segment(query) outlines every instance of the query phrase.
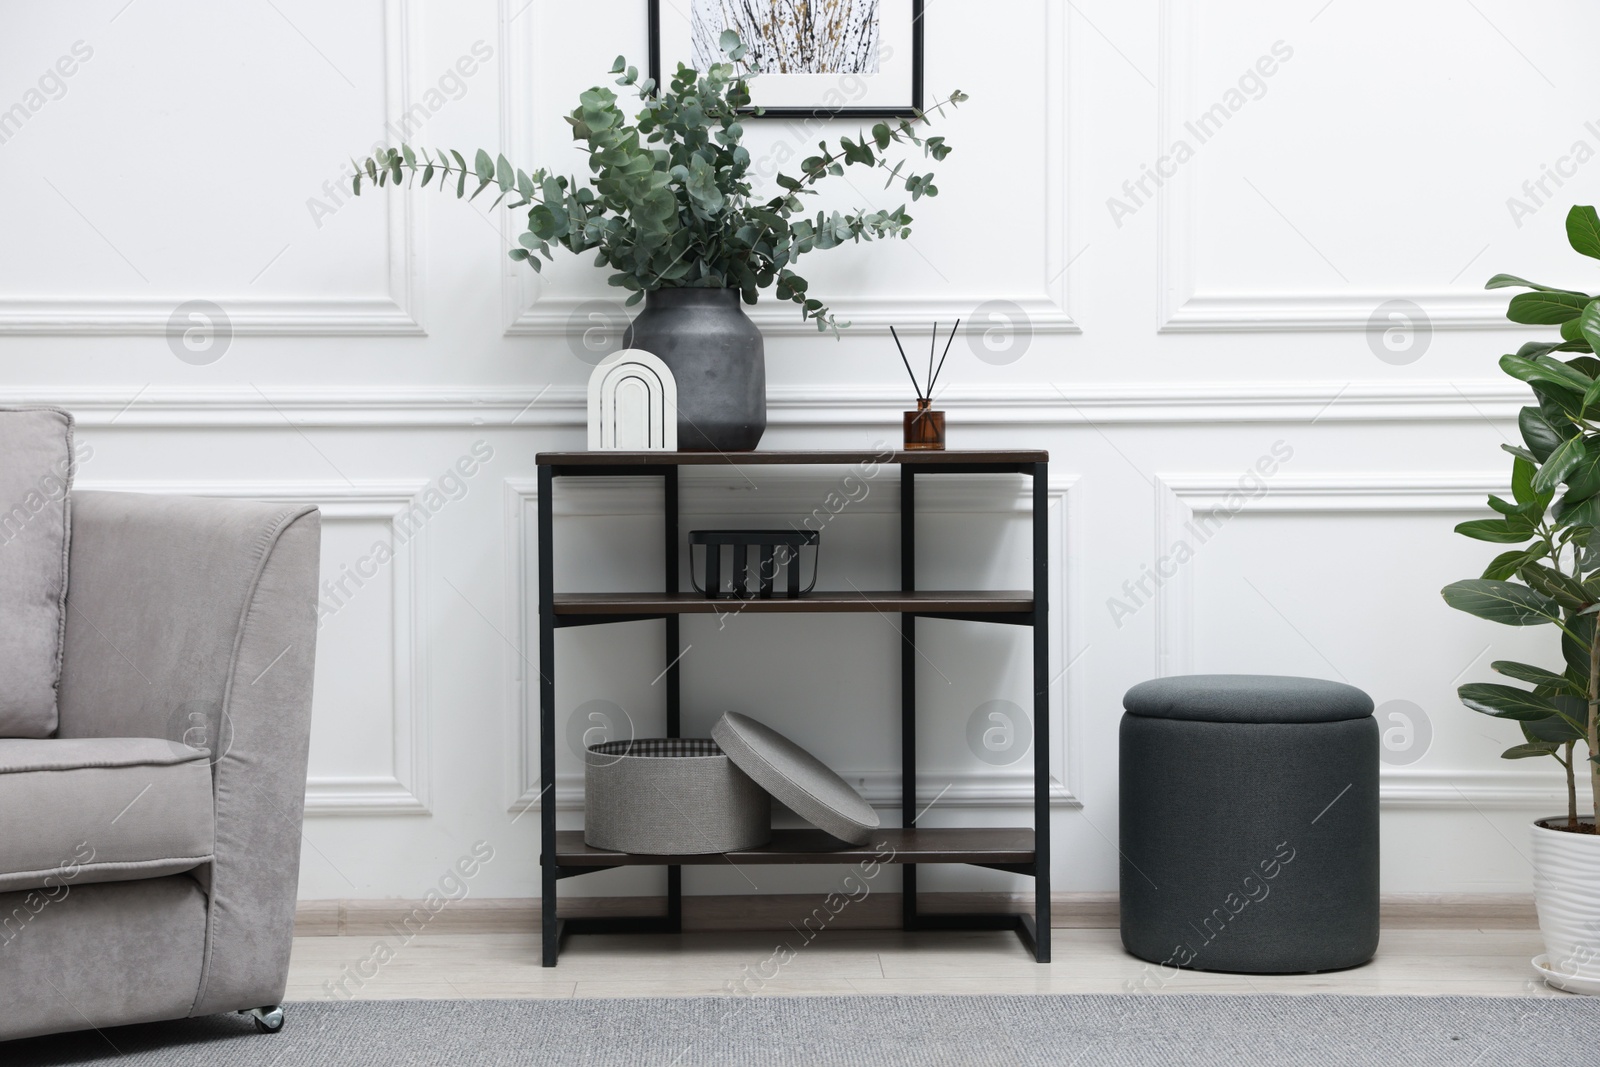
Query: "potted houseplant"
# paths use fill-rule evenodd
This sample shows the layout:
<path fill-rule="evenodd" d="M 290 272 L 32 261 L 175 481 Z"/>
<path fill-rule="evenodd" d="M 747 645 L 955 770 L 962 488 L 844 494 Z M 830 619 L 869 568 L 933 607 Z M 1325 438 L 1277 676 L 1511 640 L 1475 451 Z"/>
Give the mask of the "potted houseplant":
<path fill-rule="evenodd" d="M 1512 298 L 1507 314 L 1514 323 L 1560 326 L 1560 340 L 1530 342 L 1499 360 L 1503 371 L 1531 386 L 1535 402 L 1519 411 L 1520 445 L 1502 445 L 1512 456 L 1512 499 L 1488 498 L 1495 515 L 1457 525 L 1460 534 L 1507 546 L 1478 578 L 1451 583 L 1442 591 L 1447 604 L 1482 618 L 1509 625 L 1554 625 L 1559 635 L 1561 666 L 1550 668 L 1498 660 L 1491 668 L 1530 687 L 1478 682 L 1459 687 L 1461 701 L 1472 710 L 1519 722 L 1524 740 L 1502 754 L 1509 759 L 1551 756 L 1565 768 L 1567 813 L 1537 820 L 1532 828 L 1536 899 L 1547 956 L 1534 962 L 1565 988 L 1600 991 L 1600 832 L 1593 812 L 1600 797 L 1600 651 L 1595 622 L 1600 613 L 1600 384 L 1600 298 L 1576 290 L 1548 287 L 1503 274 L 1489 280 L 1488 288 L 1518 287 L 1530 290 Z M 1600 260 L 1600 217 L 1593 206 L 1576 206 L 1567 217 L 1568 240 L 1577 252 Z M 1587 815 L 1579 809 L 1579 782 L 1586 783 L 1591 796 Z"/>
<path fill-rule="evenodd" d="M 912 220 L 905 209 L 807 213 L 805 198 L 849 167 L 881 169 L 914 200 L 938 194 L 931 173 L 917 173 L 885 153 L 909 146 L 937 162 L 952 151 L 941 136 L 921 136 L 914 121 L 880 122 L 854 139 L 842 137 L 801 161 L 798 174 L 777 173 L 770 195 L 758 195 L 751 182 L 752 157 L 742 143 L 743 121 L 753 113 L 748 82 L 757 75 L 736 32 L 725 31 L 720 40 L 728 61 L 700 72 L 681 64 L 667 86 L 658 87 L 619 56 L 612 69 L 617 84 L 638 94 L 638 111 L 630 121 L 610 88 L 590 88 L 567 118 L 580 151 L 588 155 L 588 182 L 542 169 L 527 172 L 480 149 L 470 165 L 460 152 L 402 146 L 381 150 L 357 164 L 352 189 L 358 196 L 364 184 L 433 183 L 470 200 L 494 186 L 512 208 L 528 207 L 527 226 L 509 255 L 535 269 L 556 250 L 597 253 L 596 263 L 610 268 L 609 284 L 629 291 L 625 304 L 646 303 L 629 330 L 627 344 L 656 354 L 672 371 L 677 384 L 680 449 L 731 451 L 754 449 L 766 426 L 763 338 L 741 309 L 769 287 L 823 331 L 843 327 L 793 267 L 800 255 L 852 242 L 908 237 Z M 955 91 L 927 112 L 938 113 L 967 99 Z"/>

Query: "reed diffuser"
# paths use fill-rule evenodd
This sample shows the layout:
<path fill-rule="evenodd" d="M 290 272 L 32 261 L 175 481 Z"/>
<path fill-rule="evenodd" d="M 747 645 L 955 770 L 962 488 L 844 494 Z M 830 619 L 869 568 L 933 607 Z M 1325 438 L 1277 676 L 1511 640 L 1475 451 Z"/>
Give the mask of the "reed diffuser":
<path fill-rule="evenodd" d="M 933 357 L 937 347 L 938 323 L 934 323 L 930 346 L 926 387 L 918 383 L 897 333 L 892 325 L 890 329 L 903 363 L 916 393 L 916 411 L 906 411 L 903 416 L 904 434 L 904 450 L 943 450 L 945 446 L 945 417 L 943 411 L 932 410 L 932 393 L 960 323 L 959 318 L 950 333 L 936 368 Z"/>

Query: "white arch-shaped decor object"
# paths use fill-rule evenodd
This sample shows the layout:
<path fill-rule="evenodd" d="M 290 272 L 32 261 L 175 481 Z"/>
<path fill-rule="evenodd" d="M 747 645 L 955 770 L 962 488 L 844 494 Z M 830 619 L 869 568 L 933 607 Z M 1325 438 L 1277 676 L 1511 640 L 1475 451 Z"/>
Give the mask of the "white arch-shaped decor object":
<path fill-rule="evenodd" d="M 624 349 L 604 357 L 592 372 L 588 388 L 588 447 L 592 450 L 677 450 L 677 388 L 672 372 L 663 361 L 653 354 L 639 349 Z"/>

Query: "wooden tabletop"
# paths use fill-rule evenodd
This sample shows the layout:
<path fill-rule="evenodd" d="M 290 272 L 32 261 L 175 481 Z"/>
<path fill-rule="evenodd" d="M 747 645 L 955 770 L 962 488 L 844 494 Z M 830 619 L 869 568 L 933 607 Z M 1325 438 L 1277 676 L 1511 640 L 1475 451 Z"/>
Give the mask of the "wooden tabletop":
<path fill-rule="evenodd" d="M 555 615 L 836 613 L 841 612 L 1019 614 L 1033 611 L 1033 595 L 1025 590 L 985 591 L 816 591 L 795 599 L 779 596 L 766 599 L 709 598 L 697 593 L 554 593 L 552 606 Z"/>
<path fill-rule="evenodd" d="M 605 450 L 570 452 L 541 452 L 536 457 L 537 464 L 569 467 L 582 466 L 701 466 L 726 464 L 739 465 L 845 465 L 870 463 L 930 466 L 980 464 L 1027 464 L 1048 462 L 1049 455 L 1047 450 L 942 450 L 908 451 L 884 449 L 880 450 L 817 450 L 795 451 L 705 452 L 652 450 L 642 451 Z"/>
<path fill-rule="evenodd" d="M 882 828 L 874 830 L 867 844 L 851 846 L 813 828 L 775 829 L 768 845 L 730 853 L 672 855 L 630 854 L 595 848 L 585 843 L 583 830 L 558 830 L 555 861 L 564 866 L 735 864 L 857 863 L 871 861 L 890 863 L 1032 863 L 1035 857 L 1033 829 L 979 827 L 975 828 Z"/>

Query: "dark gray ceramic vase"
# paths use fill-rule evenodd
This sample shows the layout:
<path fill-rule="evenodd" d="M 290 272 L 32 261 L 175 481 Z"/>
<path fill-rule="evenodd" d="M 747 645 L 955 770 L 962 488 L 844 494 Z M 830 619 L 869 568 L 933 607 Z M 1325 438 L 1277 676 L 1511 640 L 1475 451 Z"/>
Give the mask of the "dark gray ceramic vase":
<path fill-rule="evenodd" d="M 625 346 L 646 350 L 663 360 L 674 374 L 678 399 L 678 448 L 684 451 L 747 451 L 755 449 L 766 429 L 766 386 L 763 337 L 743 311 L 737 289 L 671 288 L 647 292 L 644 309 L 630 324 Z"/>

